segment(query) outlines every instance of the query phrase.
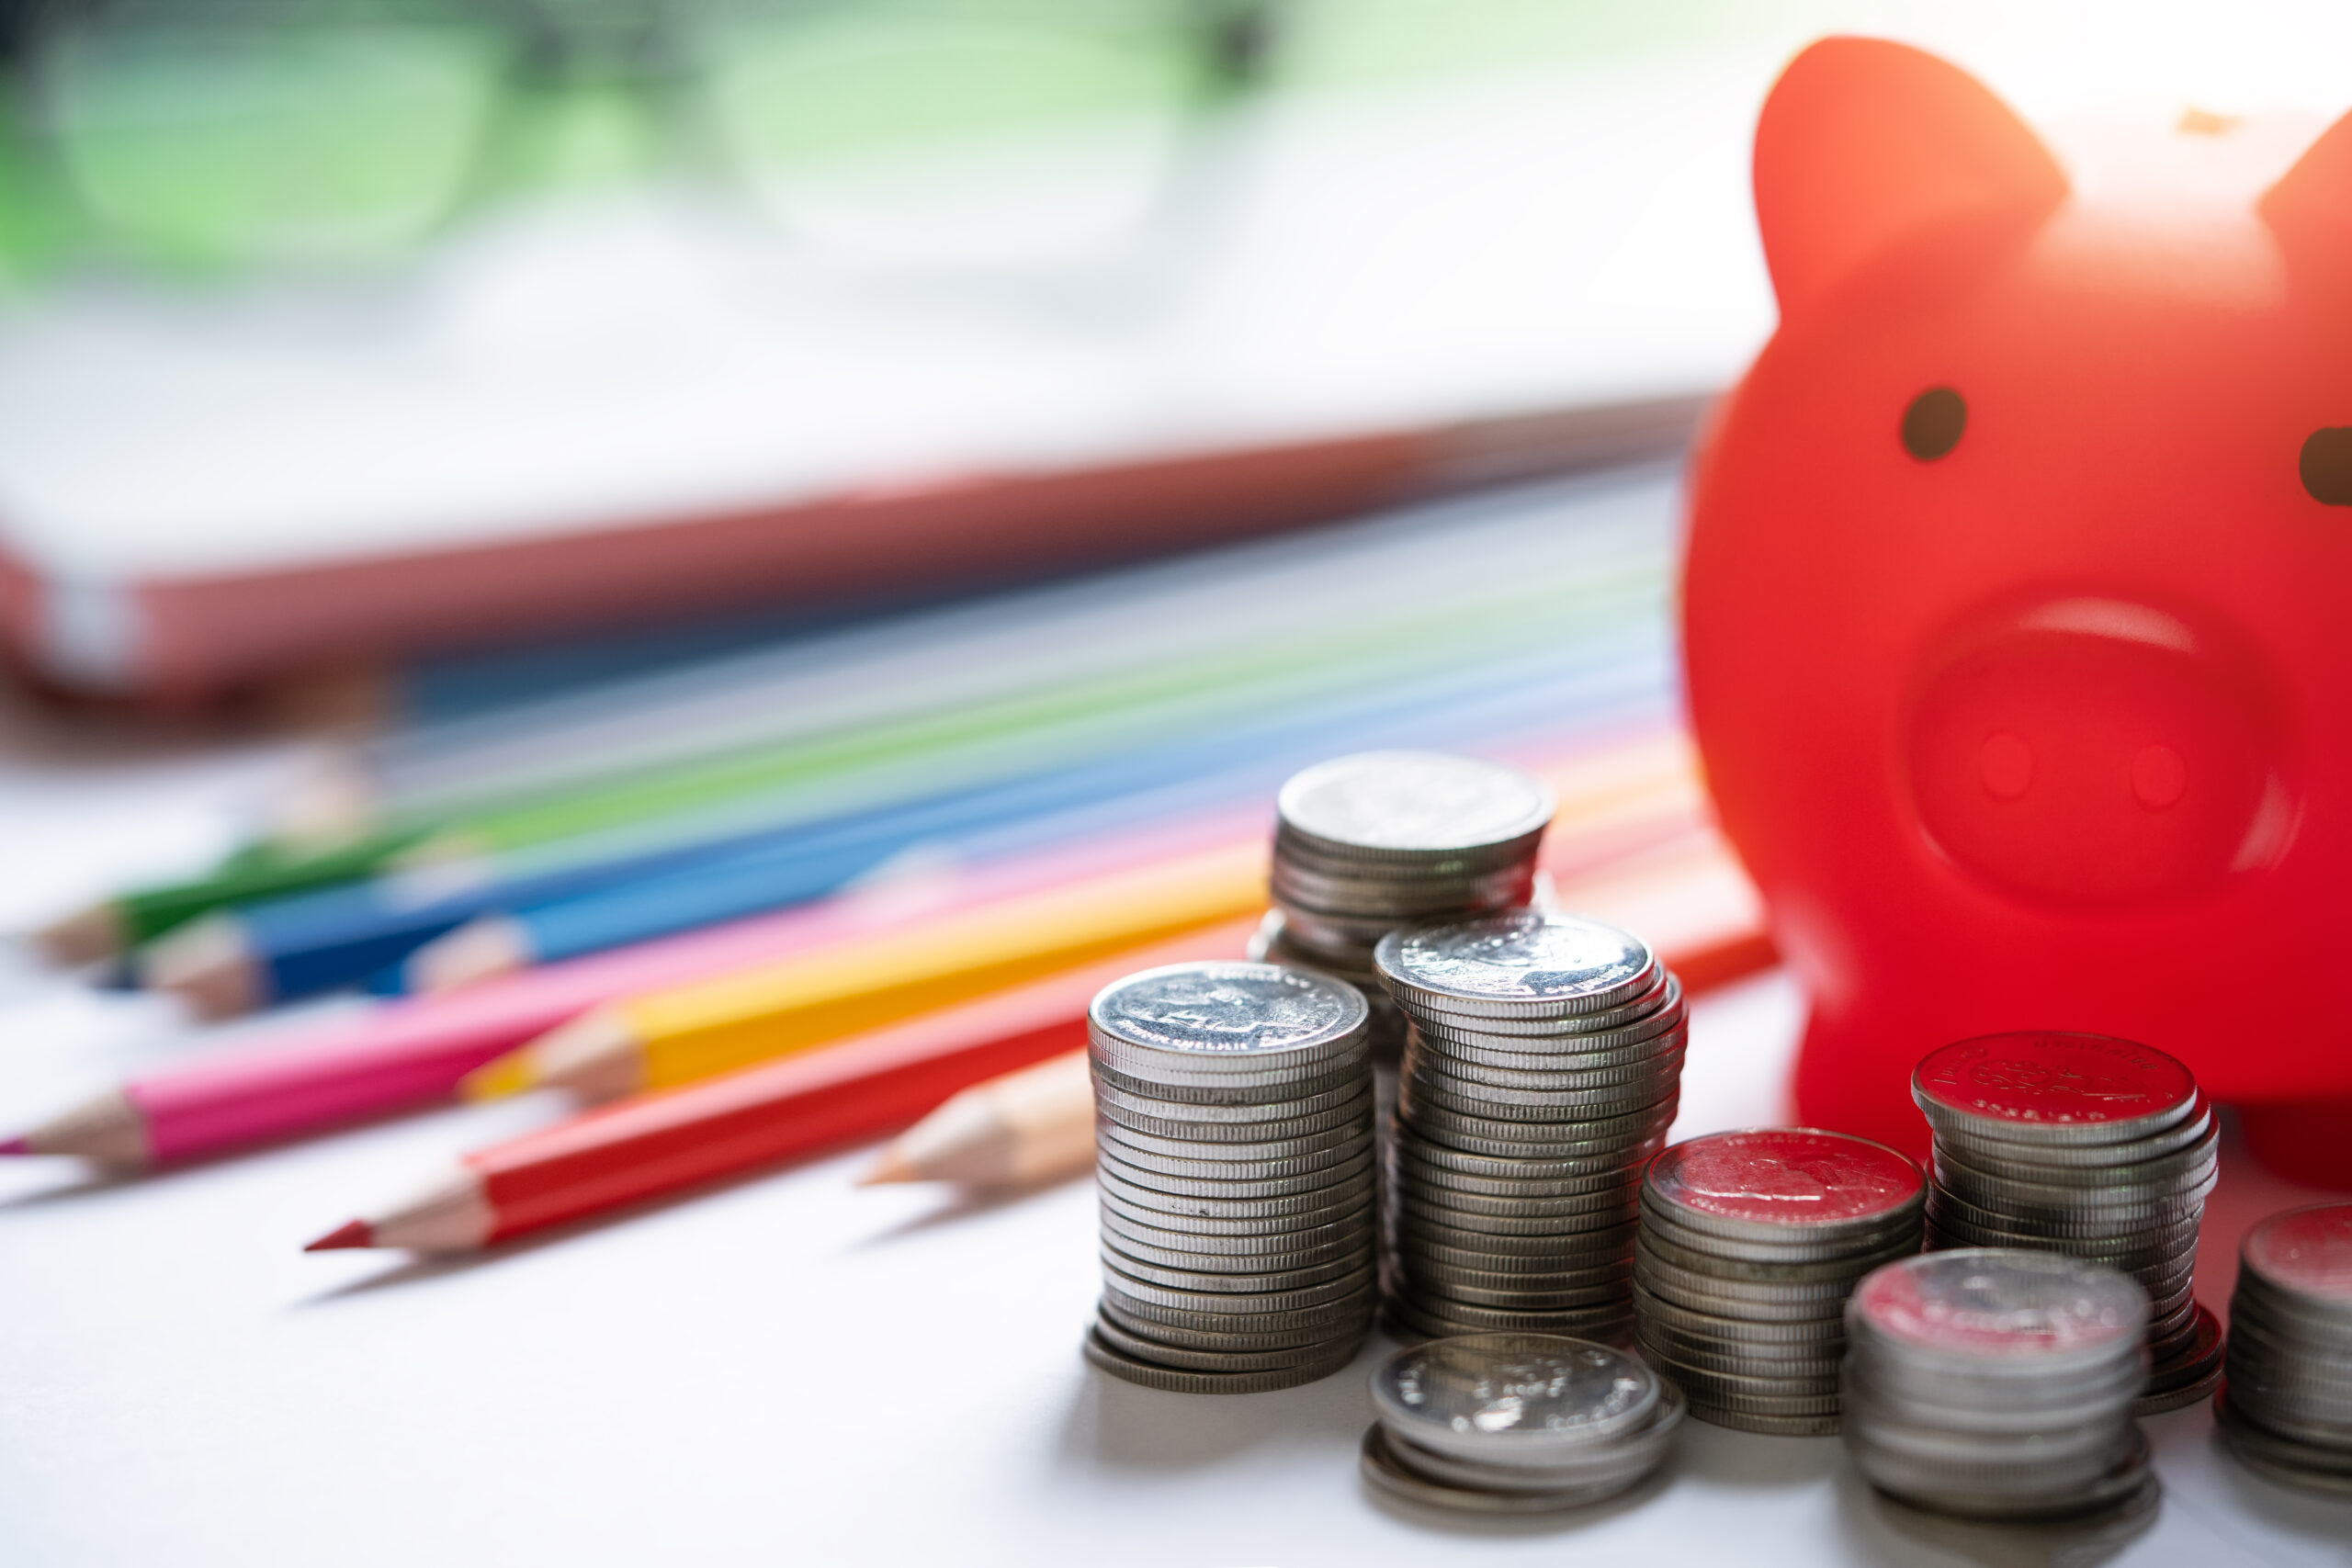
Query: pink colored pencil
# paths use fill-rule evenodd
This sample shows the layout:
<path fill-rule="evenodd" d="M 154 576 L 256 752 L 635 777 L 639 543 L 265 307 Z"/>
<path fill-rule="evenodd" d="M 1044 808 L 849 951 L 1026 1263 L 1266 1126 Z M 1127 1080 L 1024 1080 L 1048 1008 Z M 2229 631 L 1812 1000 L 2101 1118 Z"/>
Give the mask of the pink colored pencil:
<path fill-rule="evenodd" d="M 584 1012 L 616 999 L 697 981 L 892 929 L 914 916 L 945 912 L 1148 863 L 1267 840 L 1271 808 L 1255 805 L 1110 834 L 975 868 L 953 866 L 886 881 L 819 903 L 514 974 L 451 991 L 395 1000 L 284 1037 L 219 1052 L 126 1082 L 0 1147 L 0 1155 L 73 1155 L 127 1170 L 174 1165 L 451 1099 L 466 1075 Z M 1542 864 L 1556 875 L 1569 876 L 1690 832 L 1704 807 L 1681 735 L 1645 728 L 1513 760 L 1550 776 L 1565 800 L 1586 803 L 1579 823 L 1546 840 Z"/>
<path fill-rule="evenodd" d="M 1192 854 L 1264 836 L 1264 811 L 1254 808 L 1193 818 L 972 868 L 949 867 L 880 882 L 826 901 L 526 971 L 454 991 L 391 1001 L 300 1033 L 210 1055 L 125 1082 L 16 1140 L 0 1144 L 0 1154 L 70 1154 L 128 1170 L 171 1165 L 449 1099 L 471 1071 L 580 1014 L 617 998 L 674 986 L 888 930 L 913 916 L 971 907 L 1125 867 Z"/>

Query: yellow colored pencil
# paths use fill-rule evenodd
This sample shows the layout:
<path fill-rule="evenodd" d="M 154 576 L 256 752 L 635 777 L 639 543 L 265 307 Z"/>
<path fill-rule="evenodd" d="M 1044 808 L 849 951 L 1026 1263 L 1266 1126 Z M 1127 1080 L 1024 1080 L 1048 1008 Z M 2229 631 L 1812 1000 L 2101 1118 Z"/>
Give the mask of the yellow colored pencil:
<path fill-rule="evenodd" d="M 693 1082 L 1261 908 L 1266 904 L 1266 845 L 1257 840 L 1134 868 L 918 921 L 888 934 L 805 953 L 772 965 L 641 996 L 588 1013 L 477 1071 L 464 1085 L 469 1098 L 492 1098 L 539 1086 L 559 1086 L 596 1100 Z"/>

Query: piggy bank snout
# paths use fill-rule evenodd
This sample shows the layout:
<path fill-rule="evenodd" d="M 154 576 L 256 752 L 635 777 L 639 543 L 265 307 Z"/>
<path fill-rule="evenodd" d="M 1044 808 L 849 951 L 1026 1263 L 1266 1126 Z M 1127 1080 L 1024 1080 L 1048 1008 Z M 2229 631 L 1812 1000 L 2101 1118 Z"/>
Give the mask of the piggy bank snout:
<path fill-rule="evenodd" d="M 2273 682 L 2257 659 L 2163 612 L 2111 600 L 2062 600 L 1982 626 L 1928 669 L 1909 715 L 1906 763 L 1920 827 L 1949 859 L 2005 890 L 2052 902 L 2101 902 L 2189 892 L 2278 858 L 2292 832 L 2294 809 L 2280 766 L 2286 746 Z"/>

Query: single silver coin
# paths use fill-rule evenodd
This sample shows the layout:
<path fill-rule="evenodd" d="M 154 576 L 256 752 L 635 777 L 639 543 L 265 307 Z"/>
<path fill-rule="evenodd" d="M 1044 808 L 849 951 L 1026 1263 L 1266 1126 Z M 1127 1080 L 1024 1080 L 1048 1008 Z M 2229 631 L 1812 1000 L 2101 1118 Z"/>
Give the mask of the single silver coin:
<path fill-rule="evenodd" d="M 1251 1126 L 1278 1123 L 1353 1108 L 1359 1100 L 1368 1100 L 1372 1089 L 1370 1073 L 1351 1074 L 1331 1087 L 1292 1098 L 1280 1098 L 1240 1103 L 1204 1103 L 1170 1099 L 1155 1091 L 1133 1089 L 1098 1077 L 1095 1086 L 1096 1105 L 1106 1112 L 1123 1111 L 1170 1122 Z"/>
<path fill-rule="evenodd" d="M 1374 958 L 1385 983 L 1408 1009 L 1428 998 L 1451 1013 L 1572 1016 L 1603 1010 L 1629 999 L 1653 982 L 1658 966 L 1648 948 L 1637 938 L 1597 920 L 1553 911 L 1524 909 L 1472 919 L 1409 928 L 1382 939 Z"/>
<path fill-rule="evenodd" d="M 1199 1081 L 1200 1076 L 1312 1065 L 1360 1049 L 1369 1013 L 1363 998 L 1353 987 L 1319 975 L 1272 965 L 1225 962 L 1196 962 L 1146 970 L 1106 987 L 1089 1006 L 1089 1026 L 1099 1059 L 1121 1072 L 1150 1082 L 1170 1074 L 1182 1081 Z"/>
<path fill-rule="evenodd" d="M 1106 1297 L 1098 1306 L 1102 1316 L 1117 1324 L 1128 1336 L 1153 1343 L 1190 1350 L 1227 1350 L 1244 1353 L 1298 1348 L 1366 1332 L 1375 1314 L 1370 1300 L 1355 1304 L 1343 1314 L 1326 1315 L 1307 1325 L 1277 1330 L 1192 1328 L 1138 1316 Z M 1227 1316 L 1225 1322 L 1245 1324 L 1250 1320 Z"/>
<path fill-rule="evenodd" d="M 1500 1050 L 1415 1023 L 1408 1033 L 1408 1049 L 1416 1064 L 1446 1074 L 1511 1088 L 1547 1089 L 1585 1087 L 1593 1073 L 1623 1073 L 1644 1066 L 1687 1048 L 1688 1022 L 1686 1016 L 1668 1015 L 1654 1030 L 1647 1026 L 1601 1036 L 1611 1043 L 1602 1049 L 1534 1053 Z"/>
<path fill-rule="evenodd" d="M 1426 1218 L 1411 1211 L 1399 1211 L 1390 1216 L 1400 1245 L 1416 1240 L 1429 1246 L 1501 1259 L 1532 1260 L 1529 1267 L 1543 1265 L 1542 1260 L 1570 1256 L 1580 1251 L 1621 1251 L 1633 1241 L 1636 1228 L 1631 1215 L 1604 1211 L 1588 1215 L 1561 1217 L 1556 1230 L 1532 1235 L 1478 1231 Z"/>
<path fill-rule="evenodd" d="M 1370 1049 L 1318 1064 L 1306 1071 L 1283 1070 L 1267 1076 L 1264 1082 L 1236 1081 L 1231 1077 L 1205 1084 L 1153 1081 L 1122 1073 L 1114 1065 L 1106 1065 L 1098 1050 L 1090 1044 L 1090 1068 L 1095 1084 L 1117 1089 L 1140 1103 L 1156 1102 L 1180 1108 L 1172 1113 L 1197 1116 L 1225 1106 L 1244 1112 L 1271 1106 L 1279 1111 L 1329 1093 L 1357 1090 L 1371 1076 Z"/>
<path fill-rule="evenodd" d="M 1375 1160 L 1370 1149 L 1337 1163 L 1269 1174 L 1250 1173 L 1219 1161 L 1211 1175 L 1198 1176 L 1154 1168 L 1121 1158 L 1117 1152 L 1098 1146 L 1097 1169 L 1105 1180 L 1117 1180 L 1127 1187 L 1173 1196 L 1187 1196 L 1227 1201 L 1294 1198 L 1371 1178 Z"/>
<path fill-rule="evenodd" d="M 2266 1218 L 2248 1232 L 2241 1249 L 2242 1265 L 2273 1293 L 2290 1300 L 2312 1317 L 2352 1325 L 2352 1202 L 2335 1202 L 2293 1209 Z"/>
<path fill-rule="evenodd" d="M 1368 1146 L 1373 1132 L 1368 1098 L 1360 1113 L 1315 1133 L 1286 1138 L 1250 1140 L 1162 1136 L 1106 1119 L 1097 1120 L 1097 1134 L 1102 1146 L 1118 1148 L 1125 1158 L 1130 1151 L 1191 1160 L 1209 1160 L 1258 1166 L 1329 1154 L 1335 1149 Z"/>
<path fill-rule="evenodd" d="M 1226 1303 L 1206 1309 L 1134 1296 L 1108 1287 L 1102 1299 L 1102 1310 L 1114 1313 L 1124 1322 L 1143 1322 L 1200 1333 L 1276 1334 L 1295 1329 L 1311 1329 L 1327 1337 L 1341 1331 L 1334 1325 L 1370 1314 L 1378 1304 L 1370 1283 L 1356 1291 L 1304 1304 L 1267 1311 L 1238 1312 Z"/>
<path fill-rule="evenodd" d="M 1368 1165 L 1373 1157 L 1373 1140 L 1368 1130 L 1313 1151 L 1290 1157 L 1216 1157 L 1165 1153 L 1136 1146 L 1136 1140 L 1116 1136 L 1112 1130 L 1098 1126 L 1098 1158 L 1114 1158 L 1125 1166 L 1173 1178 L 1197 1179 L 1273 1180 L 1306 1178 L 1332 1168 L 1350 1168 L 1360 1159 Z"/>
<path fill-rule="evenodd" d="M 1875 1268 L 1918 1252 L 1917 1235 L 1901 1238 L 1871 1252 L 1798 1263 L 1763 1263 L 1737 1258 L 1723 1258 L 1681 1245 L 1644 1214 L 1641 1234 L 1643 1246 L 1652 1253 L 1658 1264 L 1698 1278 L 1743 1281 L 1840 1285 L 1848 1290 L 1862 1277 Z"/>
<path fill-rule="evenodd" d="M 1688 1281 L 1637 1269 L 1634 1280 L 1637 1295 L 1711 1316 L 1734 1317 L 1748 1323 L 1828 1324 L 1836 1320 L 1840 1306 L 1838 1298 L 1820 1301 L 1768 1302 L 1726 1297 L 1713 1291 L 1693 1286 Z"/>
<path fill-rule="evenodd" d="M 1419 1207 L 1446 1211 L 1451 1214 L 1519 1220 L 1546 1218 L 1622 1207 L 1631 1214 L 1638 1201 L 1638 1187 L 1627 1177 L 1578 1192 L 1559 1195 L 1504 1196 L 1461 1189 L 1428 1179 L 1420 1168 L 1399 1161 L 1392 1168 L 1391 1190 Z"/>
<path fill-rule="evenodd" d="M 1496 1075 L 1453 1070 L 1426 1055 L 1408 1062 L 1405 1077 L 1414 1095 L 1471 1114 L 1524 1121 L 1556 1121 L 1563 1115 L 1583 1115 L 1590 1107 L 1648 1104 L 1679 1081 L 1685 1053 L 1679 1047 L 1640 1063 L 1586 1073 L 1550 1075 L 1559 1081 L 1530 1089 L 1496 1082 Z"/>
<path fill-rule="evenodd" d="M 1354 1203 L 1338 1206 L 1317 1205 L 1307 1209 L 1238 1214 L 1172 1211 L 1137 1202 L 1101 1183 L 1098 1193 L 1104 1216 L 1115 1216 L 1124 1223 L 1202 1235 L 1243 1236 L 1272 1236 L 1357 1218 L 1375 1218 L 1377 1212 L 1372 1201 L 1372 1184 L 1368 1179 L 1360 1186 Z"/>
<path fill-rule="evenodd" d="M 1366 1431 L 1360 1452 L 1360 1470 L 1368 1484 L 1381 1492 L 1414 1505 L 1436 1509 L 1502 1517 L 1538 1516 L 1593 1506 L 1632 1489 L 1646 1477 L 1641 1472 L 1559 1489 L 1528 1490 L 1493 1486 L 1475 1487 L 1423 1469 L 1415 1469 L 1396 1458 L 1395 1446 L 1376 1423 Z"/>
<path fill-rule="evenodd" d="M 1539 1467 L 1519 1467 L 1476 1462 L 1418 1448 L 1387 1430 L 1385 1438 L 1398 1462 L 1418 1476 L 1479 1491 L 1555 1495 L 1566 1490 L 1600 1486 L 1625 1476 L 1646 1474 L 1652 1463 L 1637 1433 L 1621 1441 L 1594 1445 L 1590 1453 L 1579 1455 L 1576 1462 Z"/>
<path fill-rule="evenodd" d="M 1469 861 L 1529 852 L 1557 808 L 1550 789 L 1520 770 L 1475 759 L 1422 751 L 1374 751 L 1342 757 L 1306 769 L 1287 779 L 1276 795 L 1280 830 L 1335 860 L 1413 863 L 1439 859 Z"/>
<path fill-rule="evenodd" d="M 1649 1139 L 1629 1143 L 1622 1138 L 1606 1141 L 1595 1153 L 1564 1157 L 1526 1158 L 1491 1156 L 1456 1149 L 1420 1135 L 1411 1124 L 1397 1120 L 1392 1126 L 1392 1145 L 1399 1159 L 1425 1168 L 1425 1179 L 1468 1190 L 1504 1193 L 1523 1189 L 1533 1195 L 1540 1184 L 1570 1183 L 1605 1177 L 1611 1184 L 1624 1179 L 1628 1160 L 1645 1163 L 1663 1135 L 1654 1132 Z"/>
<path fill-rule="evenodd" d="M 1293 1387 L 1318 1380 L 1342 1369 L 1353 1359 L 1360 1342 L 1344 1341 L 1328 1357 L 1273 1371 L 1212 1372 L 1168 1367 L 1132 1357 L 1109 1343 L 1099 1333 L 1090 1330 L 1083 1347 L 1086 1359 L 1099 1370 L 1122 1380 L 1165 1392 L 1205 1393 L 1237 1393 L 1268 1392 Z"/>
<path fill-rule="evenodd" d="M 1602 1345 L 1538 1335 L 1491 1332 L 1431 1342 L 1394 1353 L 1374 1369 L 1370 1382 L 1374 1410 L 1384 1425 L 1419 1447 L 1485 1462 L 1544 1463 L 1638 1426 L 1649 1416 L 1660 1398 L 1659 1380 L 1634 1357 Z"/>
<path fill-rule="evenodd" d="M 1623 1001 L 1580 1013 L 1559 1013 L 1532 1005 L 1510 1014 L 1492 1010 L 1457 1010 L 1467 1004 L 1450 1004 L 1440 997 L 1415 997 L 1406 1012 L 1415 1026 L 1444 1031 L 1444 1039 L 1516 1055 L 1573 1055 L 1580 1051 L 1609 1051 L 1613 1037 L 1647 1027 L 1669 1027 L 1690 1017 L 1674 971 L 1661 966 Z M 1380 985 L 1393 992 L 1385 977 Z"/>
<path fill-rule="evenodd" d="M 1659 1297 L 1636 1284 L 1632 1294 L 1634 1305 L 1645 1320 L 1661 1322 L 1687 1334 L 1701 1335 L 1722 1343 L 1765 1344 L 1790 1347 L 1823 1347 L 1845 1343 L 1846 1334 L 1842 1316 L 1837 1314 L 1781 1320 L 1732 1317 L 1724 1313 L 1697 1310 Z"/>
<path fill-rule="evenodd" d="M 1759 1352 L 1758 1348 L 1703 1343 L 1662 1331 L 1655 1325 L 1645 1325 L 1636 1314 L 1636 1341 L 1646 1359 L 1654 1349 L 1663 1359 L 1707 1370 L 1758 1377 L 1838 1378 L 1842 1354 L 1791 1356 Z"/>
<path fill-rule="evenodd" d="M 1585 1049 L 1608 1049 L 1607 1036 L 1663 1020 L 1678 1020 L 1686 1016 L 1680 982 L 1670 971 L 1659 964 L 1631 994 L 1607 1007 L 1567 1013 L 1531 1003 L 1505 1012 L 1484 1003 L 1459 1002 L 1430 993 L 1413 998 L 1408 1012 L 1416 1022 L 1498 1051 L 1544 1055 L 1567 1054 Z"/>
<path fill-rule="evenodd" d="M 2160 1133 L 2118 1144 L 2094 1145 L 2055 1144 L 2002 1136 L 1990 1125 L 1972 1120 L 1937 1127 L 1935 1136 L 1962 1156 L 1987 1168 L 2065 1169 L 2135 1165 L 2178 1153 L 2210 1138 L 2217 1128 L 2212 1108 L 2201 1095 L 2188 1117 Z"/>
<path fill-rule="evenodd" d="M 1255 1258 L 1312 1254 L 1323 1248 L 1362 1245 L 1368 1248 L 1376 1228 L 1374 1208 L 1368 1204 L 1352 1213 L 1313 1227 L 1283 1232 L 1237 1235 L 1168 1228 L 1145 1224 L 1106 1209 L 1100 1217 L 1105 1233 L 1119 1237 L 1122 1249 L 1145 1248 L 1137 1255 L 1151 1258 L 1155 1253 L 1208 1253 L 1228 1257 Z"/>
<path fill-rule="evenodd" d="M 1615 1307 L 1555 1311 L 1519 1311 L 1485 1308 L 1422 1295 L 1401 1295 L 1389 1299 L 1384 1309 L 1386 1320 L 1400 1338 L 1442 1337 L 1493 1329 L 1551 1333 L 1614 1344 L 1630 1341 L 1631 1315 Z"/>
<path fill-rule="evenodd" d="M 1928 1253 L 1884 1267 L 1865 1279 L 1854 1292 L 1849 1311 L 1849 1329 L 1901 1347 L 1905 1354 L 1976 1363 L 1992 1360 L 2013 1366 L 2033 1361 L 2046 1367 L 2136 1353 L 2148 1320 L 2145 1292 L 2116 1271 L 2055 1254 L 1983 1249 Z"/>
<path fill-rule="evenodd" d="M 1925 1232 L 1920 1213 L 1896 1213 L 1885 1227 L 1876 1231 L 1814 1237 L 1800 1227 L 1791 1227 L 1788 1235 L 1770 1240 L 1743 1240 L 1686 1227 L 1657 1203 L 1645 1200 L 1639 1209 L 1645 1230 L 1663 1242 L 1708 1258 L 1715 1268 L 1842 1266 L 1855 1259 L 1887 1253 L 1898 1256 L 1920 1250 Z"/>
<path fill-rule="evenodd" d="M 1362 1343 L 1363 1331 L 1299 1348 L 1260 1350 L 1203 1349 L 1165 1344 L 1130 1334 L 1107 1314 L 1098 1317 L 1092 1331 L 1113 1348 L 1136 1360 L 1181 1370 L 1215 1372 L 1244 1372 L 1283 1370 L 1331 1360 L 1343 1348 L 1351 1351 Z"/>
<path fill-rule="evenodd" d="M 2194 1113 L 2200 1099 L 2195 1078 L 2184 1064 L 2154 1048 L 2111 1037 L 2036 1030 L 1974 1038 L 1939 1048 L 1921 1059 L 1913 1076 L 1913 1097 L 1932 1127 L 1961 1126 L 2015 1140 L 2072 1145 L 2127 1143 L 2155 1134 Z"/>

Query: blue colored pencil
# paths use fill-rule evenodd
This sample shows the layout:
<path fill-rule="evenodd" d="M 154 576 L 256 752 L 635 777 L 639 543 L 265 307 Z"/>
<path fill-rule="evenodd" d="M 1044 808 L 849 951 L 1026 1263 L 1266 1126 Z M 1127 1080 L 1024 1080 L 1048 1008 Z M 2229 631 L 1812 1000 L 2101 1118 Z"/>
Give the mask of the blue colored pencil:
<path fill-rule="evenodd" d="M 1360 703 L 1309 722 L 1257 726 L 1206 744 L 1188 742 L 1144 750 L 980 794 L 998 796 L 992 812 L 967 796 L 904 814 L 897 853 L 922 845 L 956 860 L 976 861 L 1122 825 L 1167 818 L 1185 807 L 1267 797 L 1291 772 L 1338 752 L 1404 746 L 1498 744 L 1527 734 L 1558 734 L 1566 720 L 1591 727 L 1664 712 L 1670 689 L 1670 667 L 1662 649 L 1616 638 L 1604 649 L 1587 647 L 1469 681 L 1450 681 Z M 519 902 L 492 917 L 499 967 L 569 958 L 732 919 L 821 895 L 850 846 L 876 841 L 864 826 L 783 838 L 754 851 L 537 903 Z M 378 974 L 369 987 L 388 994 L 426 987 L 450 972 L 427 952 Z"/>

